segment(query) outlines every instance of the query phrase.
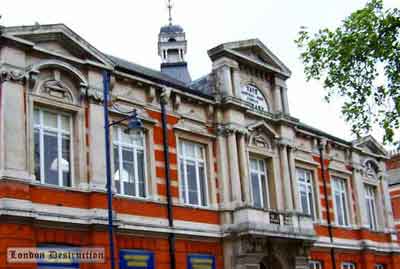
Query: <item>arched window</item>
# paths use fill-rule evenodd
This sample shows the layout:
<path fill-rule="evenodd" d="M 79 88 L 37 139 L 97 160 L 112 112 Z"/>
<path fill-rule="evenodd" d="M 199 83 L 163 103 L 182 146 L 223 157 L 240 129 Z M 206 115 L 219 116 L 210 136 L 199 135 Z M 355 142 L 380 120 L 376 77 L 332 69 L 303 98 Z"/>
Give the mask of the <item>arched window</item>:
<path fill-rule="evenodd" d="M 241 96 L 242 100 L 246 101 L 254 110 L 256 110 L 264 112 L 268 112 L 270 111 L 268 103 L 266 98 L 262 92 L 259 88 L 252 84 L 248 84 L 241 88 Z"/>

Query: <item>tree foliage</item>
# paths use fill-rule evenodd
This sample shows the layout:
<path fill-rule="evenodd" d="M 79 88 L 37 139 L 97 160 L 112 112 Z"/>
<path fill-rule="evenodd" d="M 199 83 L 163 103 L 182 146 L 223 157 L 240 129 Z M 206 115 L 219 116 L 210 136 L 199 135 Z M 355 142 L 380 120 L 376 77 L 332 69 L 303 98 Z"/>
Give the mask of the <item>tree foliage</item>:
<path fill-rule="evenodd" d="M 316 33 L 310 34 L 304 26 L 299 33 L 296 43 L 301 50 L 301 58 L 304 64 L 304 70 L 307 80 L 313 79 L 322 80 L 326 91 L 325 99 L 329 102 L 333 96 L 341 96 L 343 101 L 342 112 L 346 121 L 350 123 L 353 132 L 359 136 L 370 132 L 373 126 L 379 126 L 385 130 L 384 142 L 394 142 L 400 123 L 400 9 L 383 9 L 383 0 L 370 0 L 363 8 L 356 11 L 342 21 L 339 27 L 333 30 L 327 28 L 321 29 Z"/>

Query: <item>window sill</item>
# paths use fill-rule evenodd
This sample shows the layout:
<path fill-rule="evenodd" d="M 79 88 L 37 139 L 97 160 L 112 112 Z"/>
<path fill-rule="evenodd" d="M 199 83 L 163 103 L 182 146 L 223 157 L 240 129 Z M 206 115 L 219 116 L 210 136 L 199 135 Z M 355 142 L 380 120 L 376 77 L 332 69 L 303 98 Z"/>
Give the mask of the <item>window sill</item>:
<path fill-rule="evenodd" d="M 117 198 L 128 200 L 132 200 L 146 202 L 156 202 L 151 196 L 147 197 L 143 197 L 131 196 L 117 193 L 113 193 L 113 195 L 116 199 Z"/>
<path fill-rule="evenodd" d="M 178 203 L 173 205 L 176 206 L 181 207 L 195 209 L 200 210 L 215 211 L 219 211 L 217 210 L 219 209 L 214 206 L 201 206 L 197 205 L 185 204 L 181 202 Z"/>
<path fill-rule="evenodd" d="M 35 186 L 47 188 L 52 189 L 54 189 L 66 191 L 86 192 L 89 192 L 86 190 L 82 190 L 84 189 L 74 186 L 69 186 L 71 187 L 55 185 L 43 183 L 40 182 L 35 180 L 31 180 L 33 181 L 30 184 L 30 185 Z"/>

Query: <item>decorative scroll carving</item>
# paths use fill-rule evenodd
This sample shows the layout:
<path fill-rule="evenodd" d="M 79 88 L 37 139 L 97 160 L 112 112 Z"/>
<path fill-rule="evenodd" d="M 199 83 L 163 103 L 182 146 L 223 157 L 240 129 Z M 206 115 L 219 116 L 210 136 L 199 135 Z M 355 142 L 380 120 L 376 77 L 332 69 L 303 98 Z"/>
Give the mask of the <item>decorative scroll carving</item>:
<path fill-rule="evenodd" d="M 49 96 L 54 98 L 63 100 L 67 102 L 74 103 L 74 98 L 71 90 L 66 84 L 61 81 L 57 80 L 48 80 L 43 83 L 41 91 Z"/>
<path fill-rule="evenodd" d="M 37 75 L 40 73 L 37 70 L 31 69 L 27 71 L 20 71 L 7 69 L 3 67 L 0 67 L 0 80 L 1 82 L 8 81 L 15 81 L 24 83 L 28 81 L 30 87 L 33 87 L 37 79 Z"/>

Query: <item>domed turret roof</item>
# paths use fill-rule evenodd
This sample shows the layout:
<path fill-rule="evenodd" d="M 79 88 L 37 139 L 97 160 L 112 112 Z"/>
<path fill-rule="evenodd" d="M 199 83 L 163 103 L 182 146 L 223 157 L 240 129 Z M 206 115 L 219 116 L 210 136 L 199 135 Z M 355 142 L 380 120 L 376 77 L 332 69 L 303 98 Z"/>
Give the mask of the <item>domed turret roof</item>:
<path fill-rule="evenodd" d="M 161 26 L 160 33 L 183 33 L 184 31 L 182 27 L 178 25 L 167 25 L 162 27 Z"/>

